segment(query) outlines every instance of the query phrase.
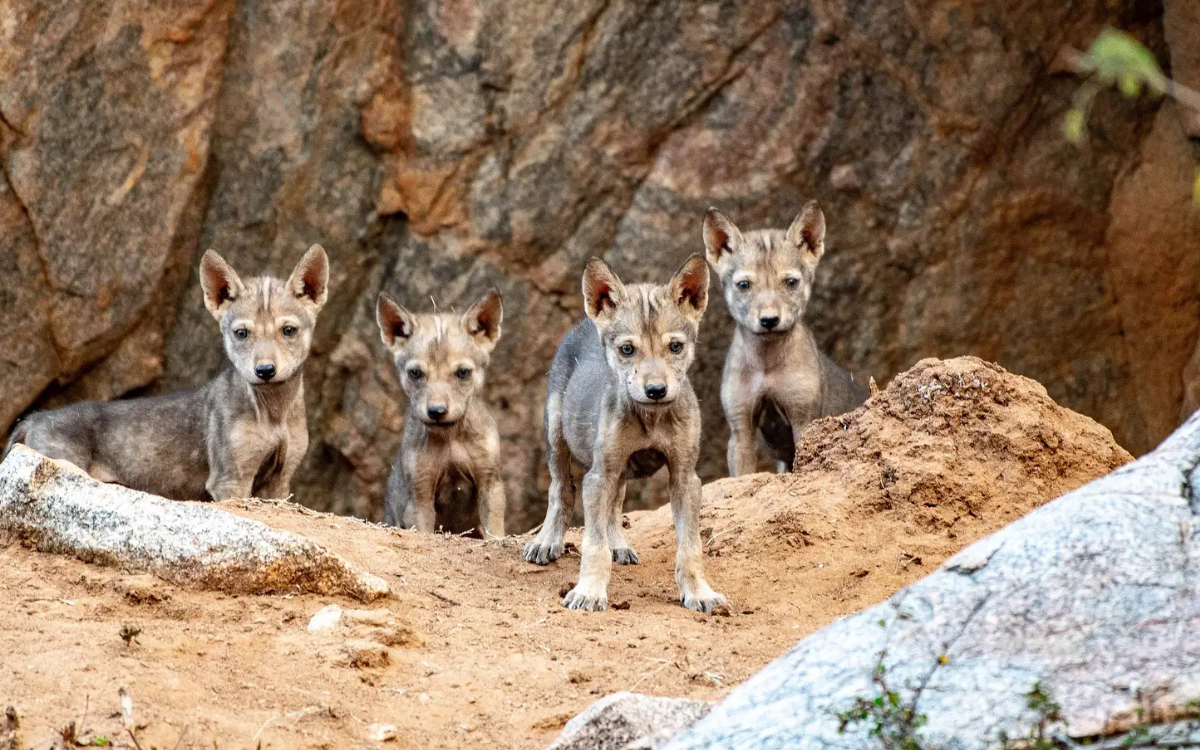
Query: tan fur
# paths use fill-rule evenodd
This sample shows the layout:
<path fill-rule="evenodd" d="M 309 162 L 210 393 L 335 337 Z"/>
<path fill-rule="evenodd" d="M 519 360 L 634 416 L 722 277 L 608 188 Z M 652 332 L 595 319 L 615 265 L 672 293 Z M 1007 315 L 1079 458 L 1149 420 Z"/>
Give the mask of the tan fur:
<path fill-rule="evenodd" d="M 677 534 L 676 578 L 681 601 L 690 609 L 709 612 L 726 601 L 704 580 L 699 529 L 700 481 L 695 471 L 699 451 L 700 417 L 698 402 L 686 373 L 694 358 L 699 322 L 707 305 L 708 270 L 701 256 L 692 256 L 666 285 L 624 284 L 602 260 L 592 258 L 582 280 L 587 319 L 576 326 L 559 346 L 549 377 L 546 423 L 551 480 L 549 507 L 540 533 L 524 549 L 525 560 L 545 565 L 563 554 L 563 535 L 576 492 L 570 469 L 573 462 L 587 469 L 582 485 L 585 522 L 579 583 L 564 597 L 563 605 L 573 609 L 605 610 L 612 562 L 635 564 L 639 561 L 622 534 L 620 521 L 627 479 L 649 476 L 665 465 L 670 472 L 669 493 Z"/>
<path fill-rule="evenodd" d="M 491 290 L 462 316 L 450 314 L 413 314 L 382 293 L 378 298 L 377 319 L 383 342 L 389 347 L 409 404 L 401 450 L 389 479 L 385 502 L 385 523 L 431 532 L 441 528 L 456 533 L 474 530 L 483 537 L 504 535 L 505 491 L 499 469 L 500 447 L 497 426 L 479 392 L 482 388 L 490 354 L 501 334 L 502 302 L 498 292 Z"/>
<path fill-rule="evenodd" d="M 817 201 L 811 201 L 786 231 L 764 230 L 742 234 L 729 218 L 710 208 L 703 229 L 707 260 L 720 277 L 727 305 L 737 325 L 723 371 L 721 399 L 730 430 L 727 458 L 731 477 L 755 472 L 757 463 L 756 433 L 761 435 L 780 472 L 790 470 L 801 433 L 814 418 L 851 411 L 864 401 L 867 393 L 851 376 L 822 354 L 802 320 L 808 302 L 817 265 L 824 251 L 825 219 Z"/>
<path fill-rule="evenodd" d="M 211 249 L 202 259 L 200 275 L 205 305 L 219 324 L 230 367 L 203 386 L 164 396 L 111 402 L 84 402 L 61 409 L 32 415 L 14 431 L 12 442 L 21 442 L 50 457 L 70 461 L 98 479 L 181 500 L 227 499 L 252 496 L 283 498 L 289 495 L 290 481 L 308 446 L 301 367 L 309 354 L 316 317 L 327 298 L 328 258 L 320 245 L 312 245 L 287 281 L 267 276 L 242 280 L 227 262 Z"/>

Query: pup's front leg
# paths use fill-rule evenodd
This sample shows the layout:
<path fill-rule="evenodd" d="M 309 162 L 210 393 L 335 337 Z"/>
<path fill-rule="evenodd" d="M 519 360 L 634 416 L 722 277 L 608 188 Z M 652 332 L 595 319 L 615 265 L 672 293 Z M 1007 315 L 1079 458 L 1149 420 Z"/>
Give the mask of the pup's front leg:
<path fill-rule="evenodd" d="M 265 436 L 253 417 L 243 415 L 230 418 L 217 414 L 210 418 L 205 438 L 208 457 L 209 475 L 205 488 L 215 501 L 253 497 L 255 490 L 254 481 L 264 463 L 277 446 L 273 438 Z"/>
<path fill-rule="evenodd" d="M 506 496 L 504 484 L 496 471 L 492 469 L 482 473 L 478 482 L 478 496 L 480 519 L 484 539 L 491 538 L 497 538 L 505 536 L 505 529 L 504 525 L 506 506 Z"/>
<path fill-rule="evenodd" d="M 415 513 L 415 526 L 418 531 L 430 533 L 437 531 L 437 525 L 435 499 L 436 481 L 425 472 L 420 472 L 412 480 L 409 487 L 411 508 Z"/>
<path fill-rule="evenodd" d="M 612 558 L 614 562 L 623 565 L 636 565 L 640 562 L 635 550 L 629 544 L 623 535 L 622 520 L 626 483 L 621 481 L 619 488 L 609 509 L 607 533 L 609 545 L 612 551 Z"/>
<path fill-rule="evenodd" d="M 728 471 L 731 477 L 743 476 L 754 473 L 757 467 L 756 428 L 753 419 L 753 413 L 749 410 L 740 410 L 727 416 L 730 429 L 730 434 L 727 450 Z"/>
<path fill-rule="evenodd" d="M 280 471 L 274 476 L 260 489 L 259 494 L 265 498 L 282 500 L 291 496 L 290 483 L 306 452 L 308 444 L 307 433 L 305 432 L 302 440 L 298 439 L 284 446 L 283 465 Z"/>
<path fill-rule="evenodd" d="M 781 474 L 793 471 L 795 467 L 796 453 L 800 446 L 802 437 L 807 428 L 819 415 L 819 411 L 814 408 L 788 408 L 787 415 L 792 432 L 794 450 L 789 463 L 779 462 L 780 470 L 777 472 Z"/>
<path fill-rule="evenodd" d="M 607 529 L 609 508 L 619 490 L 620 477 L 619 472 L 606 471 L 598 460 L 584 477 L 582 492 L 584 507 L 585 525 L 581 551 L 581 566 L 578 584 L 563 598 L 563 605 L 571 609 L 598 611 L 608 609 L 607 588 L 611 574 L 612 558 L 608 542 Z"/>
<path fill-rule="evenodd" d="M 416 461 L 407 460 L 407 451 L 403 450 L 389 477 L 385 502 L 385 524 L 427 532 L 434 532 L 436 528 L 436 510 L 434 502 L 435 483 L 428 472 L 416 471 Z"/>
<path fill-rule="evenodd" d="M 701 495 L 701 483 L 691 464 L 684 470 L 677 471 L 672 467 L 670 481 L 670 499 L 677 540 L 676 575 L 681 601 L 685 607 L 710 614 L 716 606 L 728 604 L 726 598 L 712 589 L 703 576 L 702 551 L 699 529 L 699 518 Z"/>
<path fill-rule="evenodd" d="M 736 364 L 742 358 L 741 348 L 736 337 L 728 352 L 720 392 L 721 403 L 730 431 L 727 449 L 727 463 L 729 476 L 736 477 L 754 473 L 757 466 L 757 456 L 755 410 L 761 397 L 750 376 Z"/>
<path fill-rule="evenodd" d="M 409 501 L 407 485 L 402 464 L 398 459 L 390 471 L 385 490 L 384 505 L 384 524 L 388 526 L 395 526 L 405 528 L 410 527 L 405 516 Z"/>
<path fill-rule="evenodd" d="M 568 444 L 563 436 L 559 420 L 561 397 L 552 397 L 547 405 L 549 433 L 548 442 L 550 482 L 547 511 L 542 527 L 534 539 L 525 545 L 523 554 L 524 560 L 541 565 L 545 565 L 561 557 L 564 552 L 564 533 L 575 504 L 575 489 L 571 469 L 572 458 Z"/>

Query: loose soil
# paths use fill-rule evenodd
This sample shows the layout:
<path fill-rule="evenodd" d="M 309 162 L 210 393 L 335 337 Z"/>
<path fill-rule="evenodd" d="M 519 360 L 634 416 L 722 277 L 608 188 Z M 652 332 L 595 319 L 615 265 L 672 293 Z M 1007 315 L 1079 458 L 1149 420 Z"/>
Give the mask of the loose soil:
<path fill-rule="evenodd" d="M 12 540 L 0 541 L 0 702 L 18 708 L 26 748 L 47 749 L 72 720 L 80 737 L 133 745 L 120 727 L 118 688 L 129 689 L 141 748 L 423 748 L 544 747 L 570 717 L 602 695 L 619 690 L 716 700 L 811 631 L 881 600 L 930 571 L 962 547 L 1056 497 L 1130 460 L 1104 427 L 1052 403 L 1040 385 L 978 360 L 964 358 L 945 362 L 923 361 L 851 415 L 814 422 L 799 448 L 797 474 L 721 480 L 706 486 L 702 522 L 708 578 L 732 602 L 727 616 L 703 616 L 676 605 L 669 509 L 628 514 L 628 535 L 643 564 L 614 569 L 609 600 L 622 608 L 600 613 L 568 612 L 558 602 L 579 571 L 575 553 L 543 569 L 520 560 L 520 537 L 486 542 L 388 529 L 287 504 L 252 500 L 222 503 L 226 509 L 311 538 L 388 581 L 396 596 L 368 606 L 375 614 L 348 613 L 332 631 L 308 633 L 309 619 L 326 604 L 367 609 L 357 602 L 293 592 L 255 598 L 181 589 L 152 578 L 36 552 Z M 382 745 L 367 738 L 374 723 L 396 725 L 398 738 Z M 140 630 L 127 646 L 121 635 L 127 625 Z"/>

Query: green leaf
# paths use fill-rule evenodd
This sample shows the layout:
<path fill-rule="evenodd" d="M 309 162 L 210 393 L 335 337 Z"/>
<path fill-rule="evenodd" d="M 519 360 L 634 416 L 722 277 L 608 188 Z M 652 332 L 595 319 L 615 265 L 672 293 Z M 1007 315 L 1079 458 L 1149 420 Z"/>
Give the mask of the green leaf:
<path fill-rule="evenodd" d="M 1130 35 L 1108 27 L 1098 36 L 1089 49 L 1089 55 L 1096 66 L 1096 75 L 1106 83 L 1119 82 L 1122 91 L 1132 96 L 1140 92 L 1140 82 L 1146 83 L 1157 93 L 1165 92 L 1165 77 L 1153 53 Z"/>
<path fill-rule="evenodd" d="M 1135 98 L 1139 96 L 1142 90 L 1142 81 L 1137 74 L 1128 70 L 1118 73 L 1118 86 L 1122 93 L 1129 98 Z"/>
<path fill-rule="evenodd" d="M 1064 118 L 1063 125 L 1064 137 L 1070 142 L 1075 145 L 1079 145 L 1083 143 L 1086 131 L 1086 114 L 1083 109 L 1073 108 L 1068 110 Z"/>

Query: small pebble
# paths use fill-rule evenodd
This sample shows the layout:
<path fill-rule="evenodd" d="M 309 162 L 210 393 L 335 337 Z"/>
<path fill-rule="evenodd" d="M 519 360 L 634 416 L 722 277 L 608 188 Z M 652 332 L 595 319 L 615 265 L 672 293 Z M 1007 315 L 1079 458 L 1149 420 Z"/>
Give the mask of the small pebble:
<path fill-rule="evenodd" d="M 339 605 L 333 604 L 325 607 L 320 610 L 310 619 L 307 630 L 314 633 L 330 629 L 337 625 L 341 619 L 343 614 L 343 610 Z"/>

